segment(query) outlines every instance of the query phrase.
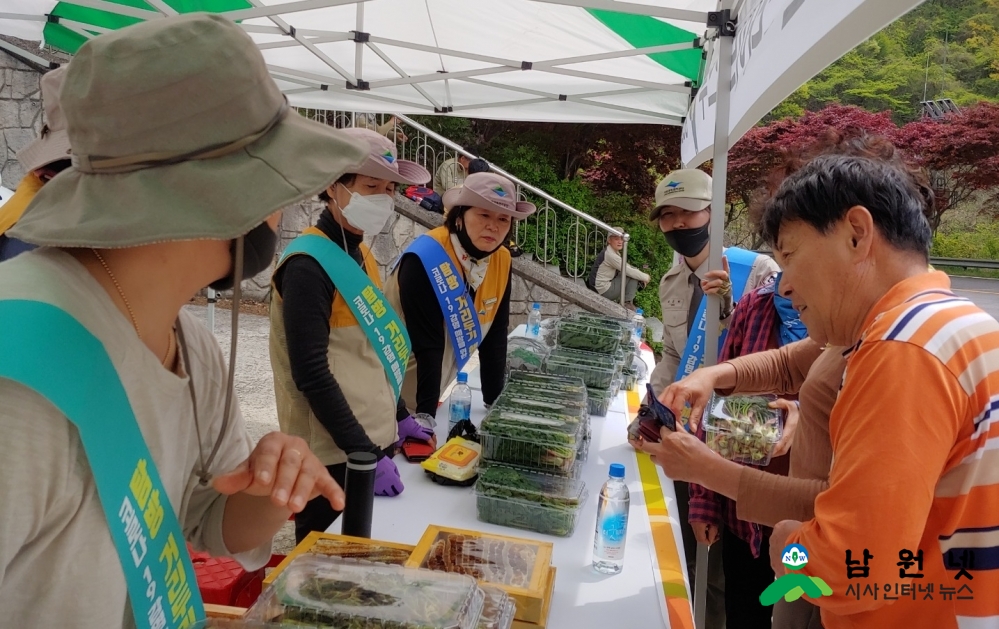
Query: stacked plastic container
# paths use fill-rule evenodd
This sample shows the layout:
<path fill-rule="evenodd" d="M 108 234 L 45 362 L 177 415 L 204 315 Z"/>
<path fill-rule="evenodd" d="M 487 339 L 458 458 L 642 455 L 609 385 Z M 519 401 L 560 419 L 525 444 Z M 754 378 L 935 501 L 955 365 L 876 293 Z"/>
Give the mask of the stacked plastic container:
<path fill-rule="evenodd" d="M 513 371 L 507 385 L 483 421 L 479 430 L 482 449 L 482 458 L 476 491 L 479 520 L 559 536 L 568 536 L 573 533 L 578 512 L 585 499 L 585 486 L 578 478 L 580 466 L 587 453 L 590 435 L 588 394 L 584 382 L 578 378 Z"/>
<path fill-rule="evenodd" d="M 560 320 L 557 325 L 556 338 L 556 348 L 549 355 L 546 365 L 547 373 L 577 376 L 583 379 L 588 389 L 589 411 L 591 415 L 606 416 L 612 401 L 626 382 L 625 368 L 629 369 L 636 350 L 629 322 L 588 313 L 578 313 L 572 317 Z"/>

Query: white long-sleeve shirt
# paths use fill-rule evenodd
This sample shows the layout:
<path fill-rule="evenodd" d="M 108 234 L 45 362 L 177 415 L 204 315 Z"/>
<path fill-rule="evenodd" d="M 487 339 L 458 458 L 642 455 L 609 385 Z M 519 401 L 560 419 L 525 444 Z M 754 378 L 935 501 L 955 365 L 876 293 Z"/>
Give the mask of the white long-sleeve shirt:
<path fill-rule="evenodd" d="M 621 271 L 623 261 L 621 255 L 612 247 L 608 246 L 605 251 L 603 262 L 598 269 L 596 278 L 594 285 L 597 293 L 603 294 L 609 289 L 612 281 Z M 651 279 L 649 275 L 631 265 L 627 265 L 627 270 L 626 277 L 635 279 L 644 283 L 648 283 Z"/>

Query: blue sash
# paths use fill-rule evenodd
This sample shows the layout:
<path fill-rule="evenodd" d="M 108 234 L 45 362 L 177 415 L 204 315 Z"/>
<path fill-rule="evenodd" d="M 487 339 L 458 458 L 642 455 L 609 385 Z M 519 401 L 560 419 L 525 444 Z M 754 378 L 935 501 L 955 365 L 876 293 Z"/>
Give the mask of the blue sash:
<path fill-rule="evenodd" d="M 457 365 L 457 370 L 461 371 L 481 341 L 481 326 L 476 311 L 461 275 L 455 267 L 449 255 L 443 246 L 432 237 L 424 235 L 416 239 L 402 254 L 414 253 L 421 261 L 434 288 L 445 322 L 445 328 L 448 332 Z"/>
<path fill-rule="evenodd" d="M 675 381 L 679 381 L 703 365 L 706 333 L 706 316 L 707 296 L 703 296 L 695 317 L 696 325 L 692 327 L 676 374 Z M 754 252 L 732 247 L 725 250 L 724 254 L 729 263 L 733 295 L 733 302 L 737 302 L 743 294 L 754 263 L 758 255 Z M 722 346 L 727 335 L 727 330 L 723 330 L 719 337 L 719 348 Z"/>
<path fill-rule="evenodd" d="M 397 400 L 400 395 L 411 350 L 411 344 L 407 330 L 380 290 L 375 286 L 365 271 L 343 249 L 326 237 L 318 235 L 304 234 L 292 241 L 286 249 L 281 259 L 281 264 L 290 256 L 298 254 L 308 255 L 318 262 L 331 280 L 335 279 L 336 287 L 376 352 Z"/>
<path fill-rule="evenodd" d="M 69 314 L 53 305 L 29 300 L 1 300 L 0 305 L 0 377 L 19 383 L 46 398 L 78 429 L 124 574 L 136 627 L 184 629 L 205 617 L 201 596 L 181 528 L 134 415 L 118 373 L 101 342 Z"/>
<path fill-rule="evenodd" d="M 780 321 L 779 329 L 780 345 L 783 346 L 796 341 L 801 340 L 806 337 L 808 333 L 806 328 L 800 319 L 800 315 L 794 308 L 790 300 L 780 295 L 779 288 L 780 279 L 783 273 L 779 273 L 774 284 L 774 305 Z"/>

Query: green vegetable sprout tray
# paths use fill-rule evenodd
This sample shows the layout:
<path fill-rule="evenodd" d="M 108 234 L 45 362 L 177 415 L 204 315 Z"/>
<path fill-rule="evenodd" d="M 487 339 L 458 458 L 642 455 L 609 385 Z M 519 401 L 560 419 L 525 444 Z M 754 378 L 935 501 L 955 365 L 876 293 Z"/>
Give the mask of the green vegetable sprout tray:
<path fill-rule="evenodd" d="M 776 398 L 772 396 L 735 396 L 725 397 L 713 395 L 704 424 L 706 444 L 714 451 L 730 461 L 757 466 L 769 465 L 774 450 L 782 435 L 783 427 L 782 413 L 777 409 L 770 408 L 768 404 Z"/>
<path fill-rule="evenodd" d="M 478 518 L 483 522 L 523 529 L 556 536 L 567 537 L 573 534 L 580 510 L 587 497 L 585 485 L 582 480 L 557 476 L 503 466 L 491 465 L 482 469 L 476 487 Z"/>

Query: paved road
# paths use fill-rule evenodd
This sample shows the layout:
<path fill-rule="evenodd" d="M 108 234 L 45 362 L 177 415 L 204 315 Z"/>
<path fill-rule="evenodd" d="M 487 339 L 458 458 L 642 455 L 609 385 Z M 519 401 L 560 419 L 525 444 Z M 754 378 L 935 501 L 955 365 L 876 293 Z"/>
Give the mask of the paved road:
<path fill-rule="evenodd" d="M 999 280 L 964 277 L 951 277 L 953 291 L 959 295 L 973 300 L 977 305 L 995 318 L 999 319 Z"/>

